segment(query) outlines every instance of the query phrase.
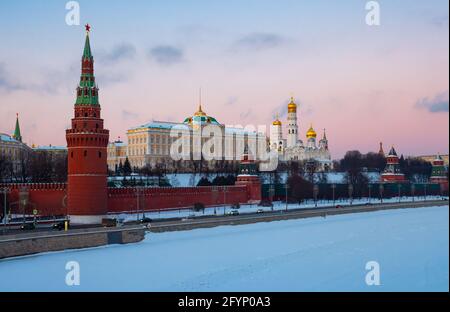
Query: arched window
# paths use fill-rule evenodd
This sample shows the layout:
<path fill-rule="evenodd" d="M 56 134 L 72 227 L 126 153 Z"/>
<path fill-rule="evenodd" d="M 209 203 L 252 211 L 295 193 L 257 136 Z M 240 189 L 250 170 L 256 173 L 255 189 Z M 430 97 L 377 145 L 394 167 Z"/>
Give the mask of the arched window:
<path fill-rule="evenodd" d="M 98 153 L 99 158 L 103 157 L 102 156 L 102 152 L 100 150 Z"/>

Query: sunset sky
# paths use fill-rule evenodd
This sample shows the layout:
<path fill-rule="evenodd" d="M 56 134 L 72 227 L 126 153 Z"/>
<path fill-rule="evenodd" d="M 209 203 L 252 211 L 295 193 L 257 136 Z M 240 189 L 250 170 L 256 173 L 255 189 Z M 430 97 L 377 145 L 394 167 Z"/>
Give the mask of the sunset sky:
<path fill-rule="evenodd" d="M 67 26 L 65 1 L 0 1 L 0 132 L 10 133 L 14 130 L 15 114 L 19 112 L 24 140 L 31 145 L 65 145 L 65 129 L 69 127 L 80 70 L 80 62 L 85 36 L 84 23 L 91 24 L 91 44 L 95 61 L 95 71 L 106 128 L 110 129 L 112 141 L 119 136 L 124 138 L 127 129 L 153 120 L 182 121 L 197 110 L 199 87 L 203 90 L 203 109 L 226 125 L 270 124 L 277 111 L 284 122 L 289 97 L 293 95 L 299 105 L 299 120 L 302 140 L 311 122 L 319 135 L 326 128 L 333 158 L 339 158 L 348 150 L 377 151 L 379 142 L 383 141 L 387 150 L 393 143 L 399 153 L 409 155 L 449 153 L 449 41 L 448 0 L 379 0 L 381 8 L 381 26 L 368 26 L 365 22 L 365 0 L 309 0 L 226 0 L 80 1 L 81 17 L 80 26 Z"/>

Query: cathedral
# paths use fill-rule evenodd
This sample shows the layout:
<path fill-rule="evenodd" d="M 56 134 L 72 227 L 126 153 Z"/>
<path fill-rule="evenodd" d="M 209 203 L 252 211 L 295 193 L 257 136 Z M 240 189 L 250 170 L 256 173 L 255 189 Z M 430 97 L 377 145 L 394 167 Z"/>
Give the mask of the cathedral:
<path fill-rule="evenodd" d="M 297 104 L 295 103 L 292 97 L 288 107 L 287 121 L 286 125 L 287 135 L 286 140 L 283 136 L 283 126 L 278 117 L 272 122 L 270 133 L 270 149 L 278 151 L 279 159 L 283 161 L 317 161 L 320 170 L 327 171 L 332 168 L 332 164 L 331 155 L 328 146 L 328 141 L 324 130 L 322 138 L 317 143 L 317 134 L 311 125 L 306 134 L 306 141 L 304 142 L 299 138 L 298 133 L 299 126 L 297 120 Z"/>

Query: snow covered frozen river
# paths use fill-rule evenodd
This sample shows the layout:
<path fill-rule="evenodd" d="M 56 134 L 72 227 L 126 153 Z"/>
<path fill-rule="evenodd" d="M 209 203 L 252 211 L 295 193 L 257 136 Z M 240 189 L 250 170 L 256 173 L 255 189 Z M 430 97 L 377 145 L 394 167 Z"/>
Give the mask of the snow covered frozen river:
<path fill-rule="evenodd" d="M 115 245 L 91 249 L 51 253 L 5 260 L 0 261 L 0 291 L 449 291 L 449 206 L 437 207 L 414 209 L 404 209 L 318 218 L 274 222 L 155 234 L 150 233 L 143 242 L 131 245 Z M 66 263 L 70 261 L 77 261 L 80 266 L 80 286 L 66 286 Z M 370 261 L 378 261 L 380 268 L 380 286 L 367 286 L 366 281 L 366 264 Z"/>

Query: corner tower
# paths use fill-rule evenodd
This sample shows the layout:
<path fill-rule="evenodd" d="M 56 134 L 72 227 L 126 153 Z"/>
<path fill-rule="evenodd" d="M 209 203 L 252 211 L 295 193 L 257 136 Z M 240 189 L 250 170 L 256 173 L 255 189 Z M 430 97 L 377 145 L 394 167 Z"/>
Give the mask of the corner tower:
<path fill-rule="evenodd" d="M 66 130 L 66 137 L 68 149 L 68 171 L 67 212 L 72 223 L 79 224 L 98 224 L 107 213 L 107 147 L 109 139 L 109 130 L 104 129 L 104 123 L 101 117 L 101 109 L 98 98 L 98 91 L 94 75 L 94 60 L 91 52 L 89 35 L 91 26 L 86 25 L 86 33 L 85 44 L 81 64 L 81 72 L 80 83 L 76 90 L 76 101 L 74 107 L 74 117 L 71 122 L 71 128 Z"/>

